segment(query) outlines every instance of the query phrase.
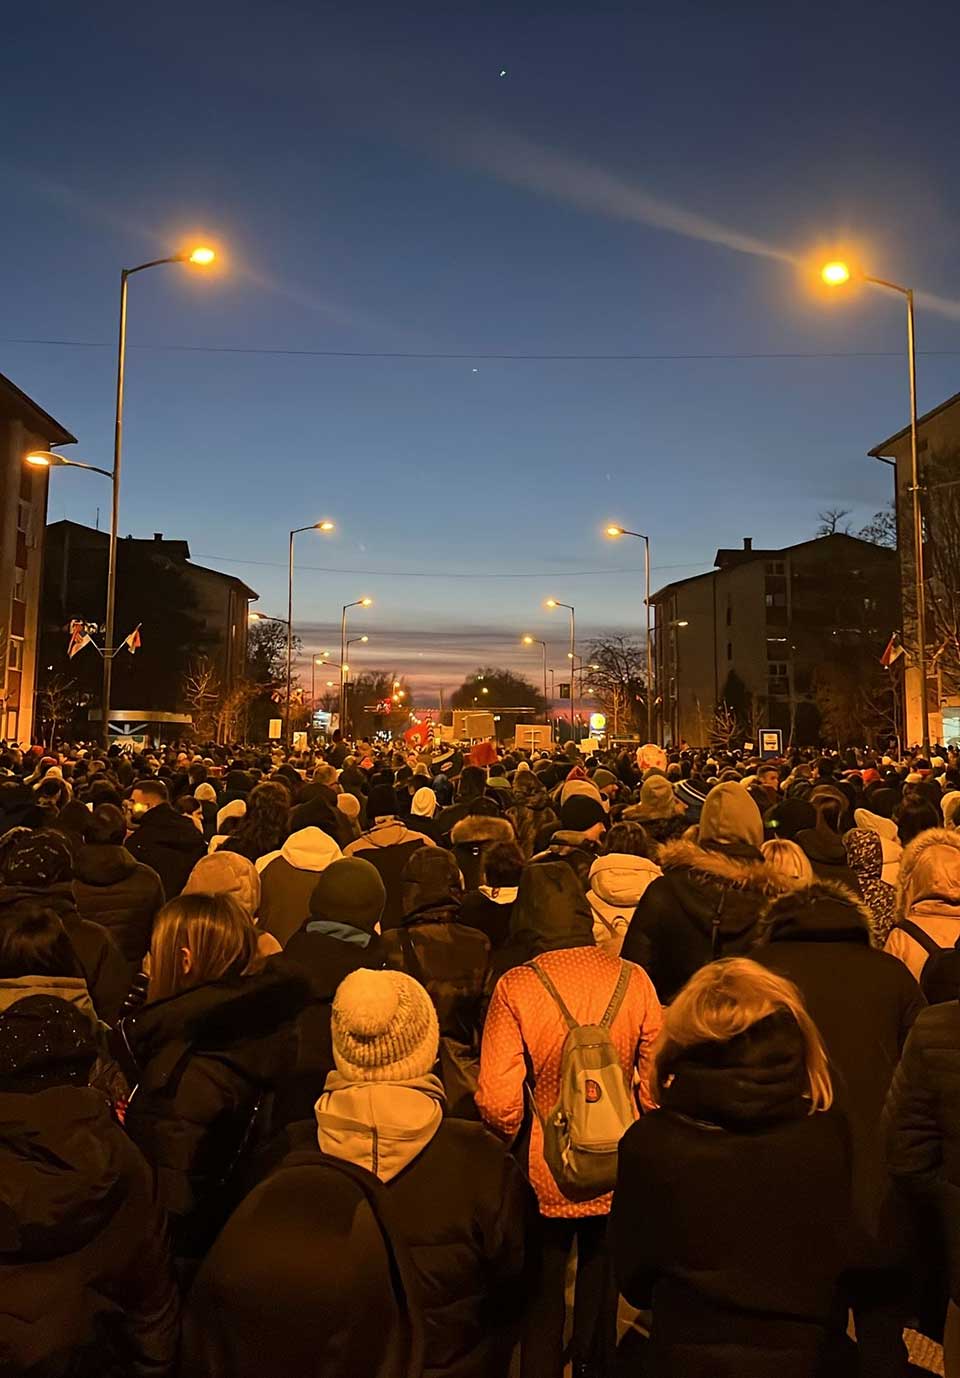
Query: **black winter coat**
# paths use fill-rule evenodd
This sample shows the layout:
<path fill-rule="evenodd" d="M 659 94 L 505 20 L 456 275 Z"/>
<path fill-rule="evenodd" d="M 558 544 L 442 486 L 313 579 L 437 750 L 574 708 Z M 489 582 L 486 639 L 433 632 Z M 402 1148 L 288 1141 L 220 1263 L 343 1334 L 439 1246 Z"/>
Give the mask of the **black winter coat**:
<path fill-rule="evenodd" d="M 316 1152 L 314 1127 L 313 1151 L 293 1152 L 237 1207 L 199 1270 L 186 1305 L 180 1378 L 414 1378 L 422 1378 L 422 1336 L 411 1265 L 385 1207 L 385 1189 L 369 1173 Z"/>
<path fill-rule="evenodd" d="M 762 910 L 787 887 L 786 878 L 758 860 L 742 859 L 717 850 L 707 850 L 693 843 L 681 841 L 665 845 L 658 859 L 664 874 L 653 881 L 640 899 L 624 939 L 621 956 L 644 967 L 653 982 L 661 1002 L 668 1005 L 696 971 L 716 957 L 742 954 L 750 948 Z"/>
<path fill-rule="evenodd" d="M 951 1298 L 960 1305 L 960 1002 L 955 1001 L 930 1006 L 918 1015 L 893 1078 L 884 1115 L 884 1142 L 891 1175 L 925 1208 L 934 1211 L 943 1229 L 949 1265 Z"/>
<path fill-rule="evenodd" d="M 207 845 L 201 833 L 190 820 L 167 803 L 160 803 L 144 814 L 142 820 L 126 841 L 126 848 L 133 857 L 151 867 L 160 876 L 166 900 L 173 899 L 180 894 L 194 865 L 207 851 Z"/>
<path fill-rule="evenodd" d="M 459 922 L 459 904 L 420 909 L 404 918 L 401 927 L 389 930 L 382 937 L 384 964 L 389 968 L 404 971 L 427 989 L 437 1011 L 441 1035 L 468 1046 L 478 1045 L 490 955 L 490 943 L 486 935 Z"/>
<path fill-rule="evenodd" d="M 653 1307 L 649 1376 L 659 1378 L 815 1378 L 828 1345 L 838 1280 L 847 1259 L 845 1239 L 850 1221 L 849 1145 L 844 1117 L 835 1111 L 810 1115 L 803 1099 L 803 1044 L 791 1015 L 772 1015 L 727 1044 L 690 1049 L 674 1068 L 675 1080 L 663 1092 L 663 1108 L 643 1116 L 622 1139 L 611 1221 L 617 1278 L 621 1292 L 635 1307 Z"/>
<path fill-rule="evenodd" d="M 130 977 L 129 967 L 116 943 L 106 928 L 81 916 L 77 909 L 71 882 L 63 882 L 43 887 L 0 887 L 0 922 L 5 907 L 24 899 L 40 902 L 57 914 L 64 926 L 82 968 L 96 1013 L 103 1022 L 112 1024 L 116 1021 L 129 987 Z"/>
<path fill-rule="evenodd" d="M 80 915 L 101 925 L 109 931 L 135 974 L 149 948 L 154 919 L 165 898 L 161 878 L 150 866 L 136 860 L 123 845 L 85 844 L 79 849 L 74 862 L 74 894 Z"/>
<path fill-rule="evenodd" d="M 308 996 L 306 980 L 281 962 L 269 961 L 258 974 L 200 985 L 146 1006 L 122 1023 L 123 1034 L 140 1075 L 126 1114 L 126 1129 L 153 1168 L 158 1198 L 172 1219 L 176 1252 L 190 1257 L 202 1254 L 222 1224 L 230 1203 L 230 1185 L 247 1148 L 252 1148 L 258 1124 L 269 1122 L 271 1095 L 296 1061 L 296 1019 Z"/>
<path fill-rule="evenodd" d="M 880 1124 L 887 1093 L 910 1028 L 925 1003 L 920 987 L 902 962 L 872 947 L 870 913 L 841 886 L 815 884 L 777 899 L 763 917 L 761 943 L 750 955 L 762 965 L 796 984 L 822 1037 L 830 1059 L 836 1104 L 847 1115 L 852 1137 L 854 1202 L 859 1231 L 851 1263 L 872 1268 L 896 1263 L 905 1243 L 905 1223 L 896 1218 L 880 1138 Z"/>
<path fill-rule="evenodd" d="M 177 1350 L 179 1304 L 167 1252 L 161 1215 L 154 1203 L 148 1166 L 113 1118 L 101 1093 L 86 1087 L 62 1086 L 28 1094 L 0 1093 L 0 1372 L 19 1378 L 158 1378 L 172 1372 Z"/>

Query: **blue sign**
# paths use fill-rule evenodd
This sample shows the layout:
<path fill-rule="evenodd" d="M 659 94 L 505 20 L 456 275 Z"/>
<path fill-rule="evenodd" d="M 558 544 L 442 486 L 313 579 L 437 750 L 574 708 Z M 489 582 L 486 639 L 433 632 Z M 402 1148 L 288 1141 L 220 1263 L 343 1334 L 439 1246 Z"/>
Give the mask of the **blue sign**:
<path fill-rule="evenodd" d="M 760 757 L 765 760 L 780 757 L 783 753 L 783 735 L 781 729 L 760 729 L 759 736 Z"/>

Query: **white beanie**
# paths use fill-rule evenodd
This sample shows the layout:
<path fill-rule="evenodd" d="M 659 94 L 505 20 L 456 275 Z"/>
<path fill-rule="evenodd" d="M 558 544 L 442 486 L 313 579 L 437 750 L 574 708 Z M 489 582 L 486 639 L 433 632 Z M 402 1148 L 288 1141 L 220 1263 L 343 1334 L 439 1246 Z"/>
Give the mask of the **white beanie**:
<path fill-rule="evenodd" d="M 209 782 L 202 782 L 196 786 L 193 797 L 202 802 L 216 802 L 217 796 L 215 789 Z"/>
<path fill-rule="evenodd" d="M 341 1075 L 354 1082 L 392 1082 L 412 1080 L 430 1074 L 436 1062 L 439 1044 L 439 1026 L 434 1006 L 426 990 L 410 976 L 398 971 L 363 969 L 348 974 L 337 989 L 332 1008 L 331 1026 L 334 1062 Z"/>
<path fill-rule="evenodd" d="M 416 791 L 413 796 L 411 813 L 414 817 L 433 818 L 437 809 L 437 800 L 436 795 L 432 788 L 425 786 Z"/>

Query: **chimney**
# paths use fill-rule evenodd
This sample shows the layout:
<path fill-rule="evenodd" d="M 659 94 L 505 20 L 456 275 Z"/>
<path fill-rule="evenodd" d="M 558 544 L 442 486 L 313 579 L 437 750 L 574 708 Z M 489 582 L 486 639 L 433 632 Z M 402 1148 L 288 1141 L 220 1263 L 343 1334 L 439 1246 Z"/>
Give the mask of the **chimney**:
<path fill-rule="evenodd" d="M 753 547 L 753 541 L 752 537 L 743 538 L 743 547 L 744 551 L 752 551 Z"/>
<path fill-rule="evenodd" d="M 155 532 L 153 536 L 154 541 L 159 543 L 163 541 L 163 533 Z"/>

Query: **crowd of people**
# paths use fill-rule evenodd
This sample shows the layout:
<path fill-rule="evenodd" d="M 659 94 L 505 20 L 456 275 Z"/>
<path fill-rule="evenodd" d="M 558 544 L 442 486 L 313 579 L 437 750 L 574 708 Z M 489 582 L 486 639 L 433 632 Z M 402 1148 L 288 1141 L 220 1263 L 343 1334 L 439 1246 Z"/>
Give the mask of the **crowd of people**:
<path fill-rule="evenodd" d="M 657 748 L 538 751 L 340 741 L 309 749 L 173 746 L 137 754 L 78 744 L 54 752 L 0 748 L 0 1374 L 28 1378 L 558 1378 L 832 1378 L 915 1374 L 904 1332 L 942 1342 L 945 1374 L 960 1376 L 960 760 L 952 750 L 898 760 L 859 751 L 775 760 Z"/>

